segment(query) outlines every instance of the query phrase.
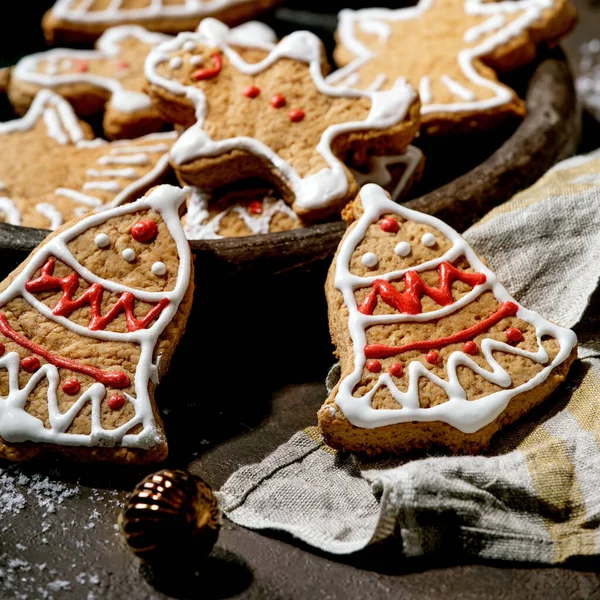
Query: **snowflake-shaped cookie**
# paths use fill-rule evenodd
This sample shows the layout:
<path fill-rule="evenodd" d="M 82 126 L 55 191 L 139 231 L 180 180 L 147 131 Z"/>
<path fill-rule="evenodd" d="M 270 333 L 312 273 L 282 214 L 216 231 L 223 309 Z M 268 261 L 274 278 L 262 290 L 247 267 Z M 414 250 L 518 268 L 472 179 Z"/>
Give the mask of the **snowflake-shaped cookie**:
<path fill-rule="evenodd" d="M 186 33 L 153 49 L 146 63 L 149 90 L 166 119 L 189 127 L 172 149 L 171 158 L 180 179 L 189 184 L 210 189 L 251 177 L 266 179 L 275 184 L 296 213 L 305 218 L 319 218 L 337 210 L 354 196 L 358 187 L 351 173 L 343 164 L 343 158 L 365 163 L 370 154 L 401 153 L 416 133 L 418 106 L 414 90 L 401 80 L 385 91 L 338 89 L 326 83 L 322 73 L 327 61 L 319 38 L 308 32 L 298 30 L 275 45 L 259 24 L 250 24 L 233 30 L 213 19 L 205 19 L 196 33 Z"/>
<path fill-rule="evenodd" d="M 432 133 L 492 125 L 511 116 L 522 116 L 526 108 L 512 89 L 500 83 L 495 70 L 506 71 L 531 61 L 535 57 L 537 44 L 555 44 L 575 23 L 575 12 L 567 0 L 505 0 L 494 2 L 479 0 L 420 0 L 417 6 L 398 9 L 377 8 L 358 10 L 343 10 L 340 15 L 335 59 L 341 69 L 330 76 L 329 82 L 344 86 L 375 89 L 386 89 L 393 85 L 398 77 L 404 77 L 419 89 L 422 105 L 422 120 L 427 131 Z"/>

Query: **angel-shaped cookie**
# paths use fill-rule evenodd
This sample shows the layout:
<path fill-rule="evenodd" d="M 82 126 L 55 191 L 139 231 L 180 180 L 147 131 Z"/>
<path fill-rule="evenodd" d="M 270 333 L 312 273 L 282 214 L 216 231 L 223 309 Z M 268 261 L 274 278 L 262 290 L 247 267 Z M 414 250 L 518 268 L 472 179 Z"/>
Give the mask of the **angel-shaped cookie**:
<path fill-rule="evenodd" d="M 524 116 L 525 106 L 512 89 L 498 81 L 497 72 L 507 71 L 534 60 L 539 44 L 553 45 L 572 28 L 576 20 L 575 11 L 569 0 L 503 0 L 489 2 L 485 0 L 420 0 L 415 7 L 393 9 L 375 8 L 341 11 L 339 16 L 338 43 L 334 56 L 341 69 L 330 76 L 329 83 L 363 89 L 387 89 L 400 77 L 407 79 L 420 92 L 423 127 L 429 133 L 470 130 L 494 125 L 508 118 Z"/>
<path fill-rule="evenodd" d="M 139 26 L 130 25 L 111 28 L 105 32 L 96 44 L 97 50 L 56 49 L 27 56 L 20 60 L 12 71 L 8 91 L 10 100 L 18 114 L 25 114 L 40 89 L 49 88 L 67 99 L 72 105 L 77 115 L 84 117 L 104 112 L 103 125 L 106 136 L 112 139 L 133 138 L 160 130 L 164 123 L 145 91 L 144 63 L 147 55 L 152 47 L 169 39 L 166 35 L 150 32 Z"/>
<path fill-rule="evenodd" d="M 87 213 L 119 205 L 137 197 L 164 178 L 169 171 L 168 152 L 176 137 L 176 132 L 151 134 L 137 139 L 110 143 L 100 139 L 94 139 L 90 127 L 76 118 L 69 103 L 49 90 L 42 90 L 36 97 L 28 113 L 22 118 L 0 124 L 0 149 L 3 159 L 0 164 L 0 219 L 11 224 L 51 229 L 56 229 L 64 222 Z"/>
<path fill-rule="evenodd" d="M 493 434 L 545 399 L 564 378 L 576 354 L 577 338 L 573 332 L 545 320 L 538 314 L 519 305 L 461 236 L 438 219 L 405 208 L 391 201 L 383 189 L 373 184 L 363 187 L 354 208 L 358 217 L 341 242 L 326 285 L 332 337 L 340 357 L 341 379 L 319 412 L 319 423 L 327 442 L 336 447 L 369 453 L 400 452 L 442 445 L 454 451 L 475 452 L 487 445 Z"/>
<path fill-rule="evenodd" d="M 185 198 L 184 190 L 166 185 L 157 187 L 141 200 L 80 219 L 50 235 L 0 286 L 0 457 L 15 460 L 27 459 L 41 451 L 61 451 L 77 458 L 131 462 L 153 461 L 165 458 L 167 447 L 160 419 L 153 402 L 154 390 L 169 361 L 182 334 L 190 310 L 193 290 L 191 253 L 180 223 L 180 207 Z"/>
<path fill-rule="evenodd" d="M 146 63 L 149 92 L 165 118 L 188 128 L 171 150 L 171 161 L 181 181 L 200 188 L 211 189 L 248 178 L 266 179 L 277 187 L 288 204 L 305 220 L 319 219 L 337 211 L 356 195 L 358 188 L 355 179 L 343 161 L 365 164 L 370 155 L 402 153 L 418 130 L 418 102 L 414 90 L 400 80 L 387 91 L 364 91 L 334 88 L 325 82 L 323 73 L 327 66 L 322 42 L 310 32 L 296 31 L 276 45 L 260 24 L 250 23 L 232 30 L 215 19 L 204 19 L 195 33 L 184 33 L 152 50 Z"/>

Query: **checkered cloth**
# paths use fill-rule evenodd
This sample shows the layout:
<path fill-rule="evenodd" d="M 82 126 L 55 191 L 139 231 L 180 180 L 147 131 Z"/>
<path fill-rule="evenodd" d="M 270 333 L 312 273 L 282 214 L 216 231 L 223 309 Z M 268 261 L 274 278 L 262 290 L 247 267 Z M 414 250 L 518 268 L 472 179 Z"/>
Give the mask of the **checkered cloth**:
<path fill-rule="evenodd" d="M 460 457 L 434 456 L 404 463 L 400 460 L 370 461 L 327 448 L 314 427 L 298 433 L 259 464 L 243 467 L 230 477 L 219 494 L 226 517 L 247 528 L 285 531 L 320 550 L 345 555 L 392 536 L 398 540 L 398 555 L 419 556 L 435 552 L 454 552 L 483 558 L 558 563 L 573 557 L 600 553 L 600 150 L 590 155 L 567 160 L 550 171 L 538 183 L 495 210 L 464 235 L 489 264 L 517 300 L 555 322 L 578 331 L 581 350 L 565 385 L 517 426 L 499 434 L 486 456 Z"/>

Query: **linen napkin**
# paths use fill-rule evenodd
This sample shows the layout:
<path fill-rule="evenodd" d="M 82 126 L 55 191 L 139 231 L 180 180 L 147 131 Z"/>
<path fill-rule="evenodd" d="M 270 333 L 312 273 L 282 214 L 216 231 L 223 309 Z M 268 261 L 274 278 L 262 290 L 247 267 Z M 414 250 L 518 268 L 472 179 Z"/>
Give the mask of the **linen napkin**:
<path fill-rule="evenodd" d="M 566 382 L 549 399 L 518 424 L 498 434 L 489 452 L 480 456 L 432 456 L 419 460 L 369 460 L 327 448 L 314 426 L 298 433 L 259 464 L 244 466 L 232 475 L 220 491 L 220 500 L 226 516 L 235 523 L 253 529 L 269 529 L 287 532 L 312 546 L 333 554 L 350 554 L 391 536 L 397 539 L 399 556 L 418 556 L 441 552 L 457 552 L 483 558 L 555 563 L 600 553 L 600 151 L 561 162 L 532 187 L 493 211 L 464 234 L 468 241 L 490 264 L 512 295 L 521 303 L 560 325 L 576 329 L 580 342 L 579 356 Z"/>

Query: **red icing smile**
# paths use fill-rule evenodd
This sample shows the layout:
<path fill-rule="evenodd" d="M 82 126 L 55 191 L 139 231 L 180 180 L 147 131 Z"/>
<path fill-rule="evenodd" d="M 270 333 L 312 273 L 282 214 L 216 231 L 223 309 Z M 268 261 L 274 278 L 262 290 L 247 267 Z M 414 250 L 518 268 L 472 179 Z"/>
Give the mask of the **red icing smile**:
<path fill-rule="evenodd" d="M 204 80 L 212 79 L 218 76 L 221 71 L 223 66 L 223 61 L 221 51 L 217 51 L 213 53 L 212 52 L 211 57 L 213 61 L 213 66 L 211 67 L 198 70 L 192 74 L 192 78 L 197 81 Z"/>

